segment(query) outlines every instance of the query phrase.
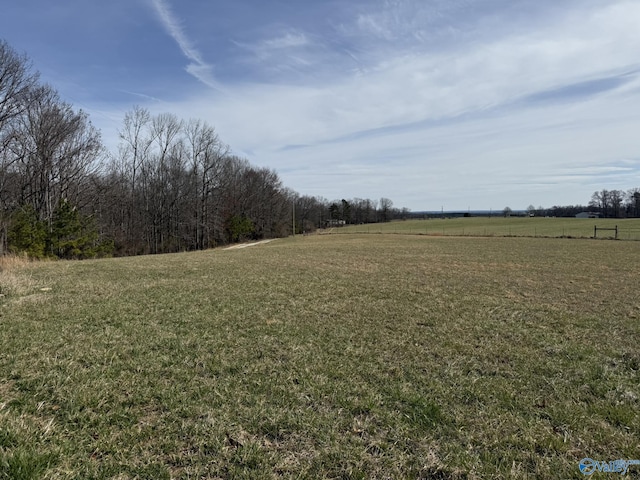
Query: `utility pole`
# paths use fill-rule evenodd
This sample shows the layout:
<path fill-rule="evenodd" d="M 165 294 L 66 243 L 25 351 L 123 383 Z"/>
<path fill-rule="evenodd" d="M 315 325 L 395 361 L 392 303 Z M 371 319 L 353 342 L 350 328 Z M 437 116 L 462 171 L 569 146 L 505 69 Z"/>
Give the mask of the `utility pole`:
<path fill-rule="evenodd" d="M 295 230 L 295 197 L 292 202 L 292 231 L 294 238 L 296 233 Z"/>

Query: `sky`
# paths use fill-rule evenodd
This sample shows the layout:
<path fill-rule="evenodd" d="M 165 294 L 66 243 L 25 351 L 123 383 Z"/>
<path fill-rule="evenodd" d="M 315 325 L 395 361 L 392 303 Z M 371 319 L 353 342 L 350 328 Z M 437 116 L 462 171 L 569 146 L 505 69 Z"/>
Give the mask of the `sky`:
<path fill-rule="evenodd" d="M 89 113 L 92 123 L 101 130 L 106 147 L 115 152 L 124 115 L 137 105 L 156 113 L 172 113 L 183 119 L 201 119 L 212 125 L 234 154 L 248 159 L 254 166 L 275 169 L 285 185 L 301 194 L 329 199 L 388 197 L 396 207 L 414 211 L 503 209 L 588 203 L 593 192 L 604 188 L 627 190 L 640 184 L 640 0 L 124 0 L 96 1 L 4 0 L 0 15 L 0 37 L 31 59 L 42 80 L 53 85 L 67 101 Z"/>

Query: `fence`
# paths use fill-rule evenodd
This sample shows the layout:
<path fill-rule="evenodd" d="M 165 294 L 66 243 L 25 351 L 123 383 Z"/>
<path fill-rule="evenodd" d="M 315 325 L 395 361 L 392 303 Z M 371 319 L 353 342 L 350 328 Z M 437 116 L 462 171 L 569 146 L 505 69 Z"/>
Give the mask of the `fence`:
<path fill-rule="evenodd" d="M 598 238 L 598 231 L 614 231 L 615 233 L 615 237 L 614 237 L 617 241 L 618 237 L 619 231 L 617 225 L 613 228 L 606 228 L 602 227 L 594 226 L 594 238 Z"/>

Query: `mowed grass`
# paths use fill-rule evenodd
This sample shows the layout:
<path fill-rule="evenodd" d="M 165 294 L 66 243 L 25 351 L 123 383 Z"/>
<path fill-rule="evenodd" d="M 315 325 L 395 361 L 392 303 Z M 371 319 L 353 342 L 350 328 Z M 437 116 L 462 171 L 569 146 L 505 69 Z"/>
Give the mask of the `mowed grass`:
<path fill-rule="evenodd" d="M 460 236 L 520 236 L 560 238 L 564 237 L 583 238 L 594 238 L 594 227 L 605 229 L 613 229 L 617 226 L 619 230 L 618 238 L 622 240 L 640 240 L 640 219 L 595 219 L 528 217 L 495 217 L 481 217 L 435 218 L 424 220 L 416 220 L 396 221 L 385 223 L 354 225 L 333 229 L 331 233 L 395 233 L 408 234 Z M 612 230 L 598 230 L 597 238 L 613 238 L 616 232 Z"/>
<path fill-rule="evenodd" d="M 634 459 L 640 455 L 640 348 L 638 280 L 640 255 L 637 242 L 520 238 L 446 238 L 395 235 L 303 236 L 244 249 L 91 261 L 24 264 L 0 275 L 1 283 L 9 277 L 12 286 L 0 300 L 0 478 L 22 479 L 353 478 L 583 478 L 577 463 L 586 456 L 599 460 Z"/>

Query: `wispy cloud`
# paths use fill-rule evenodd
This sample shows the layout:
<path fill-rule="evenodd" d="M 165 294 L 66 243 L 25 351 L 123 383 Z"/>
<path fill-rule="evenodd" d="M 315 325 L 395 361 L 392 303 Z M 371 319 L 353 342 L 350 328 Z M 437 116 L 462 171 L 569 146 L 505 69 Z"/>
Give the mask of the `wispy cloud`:
<path fill-rule="evenodd" d="M 162 103 L 164 101 L 156 97 L 141 93 L 120 89 L 119 91 L 128 95 L 129 95 L 137 97 L 154 102 Z"/>
<path fill-rule="evenodd" d="M 188 73 L 204 84 L 214 89 L 221 90 L 221 86 L 217 82 L 213 73 L 213 65 L 205 62 L 200 52 L 196 49 L 191 41 L 185 33 L 181 24 L 172 11 L 166 0 L 151 0 L 151 3 L 168 34 L 175 40 L 182 52 L 191 62 L 185 69 Z"/>
<path fill-rule="evenodd" d="M 345 33 L 358 34 L 370 39 L 375 38 L 388 42 L 399 42 L 404 46 L 410 43 L 414 44 L 417 40 L 419 44 L 429 41 L 434 35 L 436 30 L 443 25 L 450 27 L 450 21 L 462 16 L 462 11 L 471 9 L 473 2 L 466 0 L 432 0 L 428 2 L 412 0 L 386 0 L 377 8 L 369 9 L 359 14 L 354 25 L 350 25 Z"/>
<path fill-rule="evenodd" d="M 234 44 L 249 53 L 250 57 L 246 60 L 250 63 L 255 63 L 256 61 L 271 71 L 284 71 L 303 67 L 307 67 L 313 63 L 314 51 L 317 47 L 304 32 L 291 29 L 274 36 L 252 42 L 247 42 L 233 41 Z"/>
<path fill-rule="evenodd" d="M 275 38 L 266 40 L 261 43 L 261 48 L 266 49 L 277 49 L 301 47 L 310 44 L 309 40 L 304 33 L 296 32 L 288 32 L 285 34 Z"/>

